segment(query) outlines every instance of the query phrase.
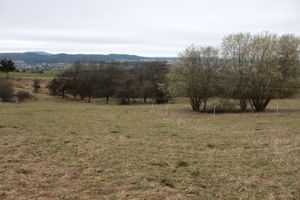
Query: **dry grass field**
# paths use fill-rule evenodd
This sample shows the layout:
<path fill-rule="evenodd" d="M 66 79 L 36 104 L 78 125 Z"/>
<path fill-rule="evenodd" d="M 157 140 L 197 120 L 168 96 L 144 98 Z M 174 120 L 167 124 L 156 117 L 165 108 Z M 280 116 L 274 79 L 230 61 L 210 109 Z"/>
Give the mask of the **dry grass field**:
<path fill-rule="evenodd" d="M 273 101 L 266 113 L 248 113 L 204 114 L 192 113 L 188 104 L 181 103 L 169 105 L 168 113 L 166 114 L 164 105 L 155 105 L 151 112 L 151 105 L 138 105 L 124 106 L 92 104 L 68 101 L 57 98 L 40 95 L 38 100 L 30 101 L 20 104 L 0 103 L 0 199 L 142 199 L 148 200 L 173 199 L 300 199 L 300 99 Z M 274 110 L 278 102 L 280 107 L 278 115 Z"/>

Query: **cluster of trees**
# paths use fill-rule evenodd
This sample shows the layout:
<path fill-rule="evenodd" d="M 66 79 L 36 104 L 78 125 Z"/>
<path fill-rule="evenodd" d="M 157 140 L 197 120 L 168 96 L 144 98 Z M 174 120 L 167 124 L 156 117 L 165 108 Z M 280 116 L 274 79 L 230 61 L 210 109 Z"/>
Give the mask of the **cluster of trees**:
<path fill-rule="evenodd" d="M 173 64 L 168 75 L 168 91 L 174 96 L 180 96 L 189 97 L 193 111 L 205 110 L 207 100 L 212 97 L 219 97 L 235 99 L 239 101 L 241 111 L 246 111 L 249 104 L 254 111 L 260 112 L 264 111 L 270 101 L 275 98 L 284 98 L 293 95 L 297 89 L 297 70 L 299 70 L 299 38 L 290 34 L 279 36 L 275 34 L 265 33 L 259 34 L 240 33 L 236 34 L 232 34 L 224 38 L 220 49 L 212 47 L 201 47 L 191 46 L 181 53 L 179 60 Z"/>
<path fill-rule="evenodd" d="M 87 63 L 75 62 L 71 68 L 56 77 L 49 86 L 50 91 L 52 95 L 72 95 L 75 99 L 80 96 L 80 100 L 104 97 L 108 103 L 110 97 L 117 97 L 122 104 L 127 104 L 136 98 L 143 98 L 145 103 L 149 97 L 158 103 L 167 102 L 168 94 L 173 97 L 189 97 L 193 111 L 205 111 L 207 102 L 212 97 L 218 97 L 238 100 L 241 112 L 247 111 L 249 107 L 258 113 L 265 110 L 268 104 L 272 99 L 289 97 L 295 93 L 299 87 L 299 51 L 300 39 L 290 34 L 280 36 L 266 32 L 261 34 L 240 33 L 228 35 L 223 40 L 221 48 L 196 46 L 192 45 L 182 52 L 177 60 L 169 67 L 165 62 L 139 62 L 133 67 L 124 67 L 124 63 L 110 62 L 91 62 Z"/>
<path fill-rule="evenodd" d="M 6 73 L 8 78 L 9 75 L 9 72 L 14 71 L 15 71 L 16 67 L 15 69 L 14 62 L 11 60 L 4 59 L 0 61 L 0 72 Z"/>
<path fill-rule="evenodd" d="M 167 101 L 167 94 L 163 88 L 165 84 L 165 78 L 168 71 L 168 67 L 166 62 L 137 62 L 133 67 L 124 66 L 124 63 L 112 62 L 90 62 L 86 63 L 80 62 L 75 62 L 71 68 L 60 74 L 50 82 L 49 86 L 50 94 L 64 97 L 67 95 L 71 95 L 76 100 L 78 96 L 83 101 L 86 97 L 90 103 L 91 98 L 105 98 L 107 103 L 111 97 L 118 98 L 120 104 L 128 104 L 131 100 L 135 101 L 136 98 L 143 98 L 144 103 L 146 103 L 148 98 L 152 98 L 155 102 L 160 103 Z"/>

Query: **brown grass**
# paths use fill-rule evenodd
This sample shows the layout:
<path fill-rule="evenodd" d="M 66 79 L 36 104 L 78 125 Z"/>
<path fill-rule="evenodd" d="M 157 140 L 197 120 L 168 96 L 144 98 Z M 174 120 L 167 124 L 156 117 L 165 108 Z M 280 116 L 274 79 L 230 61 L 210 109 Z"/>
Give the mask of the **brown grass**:
<path fill-rule="evenodd" d="M 191 112 L 188 104 L 173 104 L 168 106 L 168 114 L 165 113 L 165 105 L 155 105 L 151 113 L 151 105 L 123 106 L 92 104 L 64 101 L 58 98 L 39 96 L 39 101 L 16 104 L 0 104 L 0 199 L 162 199 L 300 199 L 300 99 L 274 101 L 269 107 L 269 113 L 233 113 L 212 115 L 207 113 L 199 114 Z M 280 113 L 271 112 L 277 102 L 280 106 Z"/>
<path fill-rule="evenodd" d="M 31 91 L 33 91 L 33 84 L 34 78 L 20 78 L 10 77 L 10 80 L 14 87 L 19 89 L 23 89 Z M 48 88 L 47 88 L 50 82 L 50 78 L 49 80 L 45 79 L 40 79 L 40 88 L 39 92 L 42 93 L 49 93 Z"/>

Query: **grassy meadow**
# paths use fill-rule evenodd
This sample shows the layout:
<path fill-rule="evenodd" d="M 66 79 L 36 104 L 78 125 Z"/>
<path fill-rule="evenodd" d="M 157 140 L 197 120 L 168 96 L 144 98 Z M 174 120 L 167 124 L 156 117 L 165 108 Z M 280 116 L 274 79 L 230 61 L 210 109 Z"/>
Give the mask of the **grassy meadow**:
<path fill-rule="evenodd" d="M 29 101 L 20 104 L 0 103 L 0 199 L 147 199 L 151 200 L 168 199 L 172 200 L 197 199 L 300 199 L 300 99 L 282 100 L 273 100 L 266 113 L 242 113 L 204 114 L 192 112 L 188 103 L 169 104 L 167 114 L 165 105 L 143 105 L 118 106 L 95 103 L 90 104 L 65 100 L 44 95 L 39 95 L 37 100 Z M 275 112 L 277 102 L 279 106 L 279 113 Z"/>

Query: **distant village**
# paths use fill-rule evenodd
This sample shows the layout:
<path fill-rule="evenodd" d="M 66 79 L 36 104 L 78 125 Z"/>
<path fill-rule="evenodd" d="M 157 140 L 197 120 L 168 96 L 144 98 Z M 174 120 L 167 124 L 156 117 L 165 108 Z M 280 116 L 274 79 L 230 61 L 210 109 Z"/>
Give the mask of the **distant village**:
<path fill-rule="evenodd" d="M 65 67 L 65 63 L 45 63 L 47 62 L 39 63 L 27 63 L 21 60 L 19 60 L 14 61 L 16 69 L 16 70 L 21 71 L 26 71 L 41 72 L 56 69 L 63 69 Z"/>

